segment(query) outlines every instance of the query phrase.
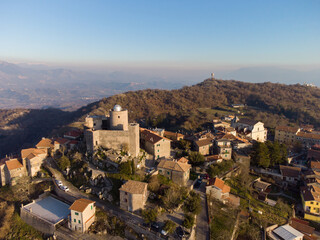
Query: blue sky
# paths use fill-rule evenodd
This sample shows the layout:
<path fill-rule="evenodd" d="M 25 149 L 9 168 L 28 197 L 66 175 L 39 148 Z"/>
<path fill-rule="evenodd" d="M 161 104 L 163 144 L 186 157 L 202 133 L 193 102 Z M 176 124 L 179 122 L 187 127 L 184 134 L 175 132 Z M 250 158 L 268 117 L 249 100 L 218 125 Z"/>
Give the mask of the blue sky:
<path fill-rule="evenodd" d="M 242 0 L 226 1 L 217 0 L 203 1 L 180 1 L 176 0 L 148 1 L 117 0 L 111 1 L 71 1 L 17 1 L 0 1 L 0 60 L 59 64 L 101 66 L 109 65 L 135 68 L 136 67 L 189 68 L 200 70 L 214 66 L 225 67 L 267 65 L 320 66 L 320 1 L 316 0 L 300 1 L 291 0 L 285 1 Z"/>

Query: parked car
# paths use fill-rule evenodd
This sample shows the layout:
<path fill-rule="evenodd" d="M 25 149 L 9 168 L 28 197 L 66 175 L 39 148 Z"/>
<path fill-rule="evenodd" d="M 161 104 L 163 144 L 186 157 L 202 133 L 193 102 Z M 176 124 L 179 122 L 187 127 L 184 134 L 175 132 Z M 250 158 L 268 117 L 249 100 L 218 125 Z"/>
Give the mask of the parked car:
<path fill-rule="evenodd" d="M 194 185 L 194 189 L 195 188 L 201 187 L 200 186 L 202 182 L 202 179 L 197 179 L 197 180 Z"/>
<path fill-rule="evenodd" d="M 68 190 L 70 189 L 66 186 L 61 186 L 61 189 L 66 192 L 70 191 Z"/>
<path fill-rule="evenodd" d="M 169 233 L 163 229 L 162 228 L 161 233 L 161 234 L 165 236 Z"/>
<path fill-rule="evenodd" d="M 62 182 L 59 180 L 55 180 L 56 184 L 60 187 L 63 186 Z"/>
<path fill-rule="evenodd" d="M 160 228 L 160 226 L 155 222 L 154 221 L 151 225 L 151 230 L 156 231 L 154 232 L 159 232 Z"/>

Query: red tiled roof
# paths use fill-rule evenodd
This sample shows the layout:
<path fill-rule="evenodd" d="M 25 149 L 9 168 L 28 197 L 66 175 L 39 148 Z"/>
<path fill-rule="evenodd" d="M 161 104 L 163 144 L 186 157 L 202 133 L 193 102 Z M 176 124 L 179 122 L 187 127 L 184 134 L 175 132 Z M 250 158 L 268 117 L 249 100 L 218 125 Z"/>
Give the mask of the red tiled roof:
<path fill-rule="evenodd" d="M 47 150 L 45 149 L 30 148 L 28 149 L 22 149 L 21 152 L 21 158 L 23 159 L 29 156 L 31 153 L 35 155 L 43 154 L 47 154 Z"/>
<path fill-rule="evenodd" d="M 21 168 L 24 166 L 17 160 L 19 159 L 12 159 L 5 162 L 5 163 L 9 171 L 19 168 Z"/>
<path fill-rule="evenodd" d="M 42 138 L 38 144 L 35 146 L 38 148 L 53 148 L 53 140 L 51 139 L 46 138 Z"/>
<path fill-rule="evenodd" d="M 70 140 L 63 138 L 60 137 L 55 140 L 55 141 L 60 144 L 64 144 L 63 145 L 68 143 Z"/>
<path fill-rule="evenodd" d="M 230 192 L 230 187 L 224 183 L 224 181 L 216 177 L 214 178 L 209 180 L 209 185 L 212 185 L 222 190 L 223 193 L 227 193 Z"/>
<path fill-rule="evenodd" d="M 71 205 L 69 209 L 72 210 L 79 212 L 83 212 L 87 207 L 89 204 L 94 203 L 95 203 L 95 202 L 88 199 L 82 199 L 84 198 L 76 200 L 75 200 L 73 204 Z"/>
<path fill-rule="evenodd" d="M 304 221 L 296 218 L 292 218 L 289 223 L 290 226 L 303 233 L 308 235 L 312 235 L 315 229 L 316 228 L 312 228 L 314 227 L 309 226 L 309 222 L 308 221 Z"/>

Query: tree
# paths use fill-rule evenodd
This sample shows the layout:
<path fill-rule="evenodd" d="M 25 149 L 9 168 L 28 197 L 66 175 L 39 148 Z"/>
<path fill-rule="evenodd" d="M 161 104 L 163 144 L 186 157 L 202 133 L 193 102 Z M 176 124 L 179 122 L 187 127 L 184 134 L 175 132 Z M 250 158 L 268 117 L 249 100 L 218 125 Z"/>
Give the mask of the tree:
<path fill-rule="evenodd" d="M 63 171 L 70 167 L 71 163 L 70 165 L 70 161 L 68 157 L 67 156 L 63 156 L 59 158 L 57 162 L 59 168 Z"/>
<path fill-rule="evenodd" d="M 148 223 L 155 222 L 157 219 L 157 214 L 158 214 L 156 209 L 145 209 L 147 210 L 142 210 L 142 214 L 141 212 L 143 218 L 146 223 Z"/>
<path fill-rule="evenodd" d="M 256 142 L 253 146 L 253 150 L 251 155 L 252 161 L 253 164 L 262 167 L 266 168 L 269 167 L 270 163 L 269 150 L 266 144 L 258 142 Z"/>
<path fill-rule="evenodd" d="M 213 178 L 221 174 L 226 172 L 232 168 L 233 164 L 234 163 L 230 160 L 231 161 L 226 160 L 228 161 L 224 161 L 221 163 L 219 163 L 215 165 L 210 165 L 210 166 L 207 170 L 207 172 L 211 178 Z"/>
<path fill-rule="evenodd" d="M 204 163 L 205 159 L 203 155 L 201 153 L 197 152 L 190 152 L 189 155 L 189 160 L 193 166 L 198 166 Z"/>
<path fill-rule="evenodd" d="M 174 223 L 174 222 L 170 220 L 167 220 L 165 221 L 164 230 L 169 233 L 173 233 L 176 228 L 176 223 Z"/>
<path fill-rule="evenodd" d="M 195 220 L 195 216 L 192 214 L 185 214 L 185 218 L 182 225 L 186 228 L 191 229 L 193 227 Z"/>
<path fill-rule="evenodd" d="M 172 186 L 167 190 L 165 191 L 165 195 L 161 198 L 164 208 L 169 209 L 167 210 L 172 210 L 182 203 L 185 198 L 186 198 L 187 192 L 186 188 L 183 187 L 181 188 L 173 186 Z"/>
<path fill-rule="evenodd" d="M 201 209 L 201 199 L 199 194 L 193 191 L 191 191 L 188 197 L 185 201 L 183 207 L 184 212 L 187 213 L 191 213 L 196 215 L 200 213 Z"/>
<path fill-rule="evenodd" d="M 187 150 L 191 149 L 190 148 L 190 144 L 191 146 L 190 142 L 182 139 L 180 140 L 179 141 L 179 145 L 178 145 L 180 149 Z"/>
<path fill-rule="evenodd" d="M 119 170 L 121 174 L 128 175 L 132 175 L 133 173 L 132 165 L 131 161 L 126 161 L 128 162 L 124 162 L 119 165 Z"/>

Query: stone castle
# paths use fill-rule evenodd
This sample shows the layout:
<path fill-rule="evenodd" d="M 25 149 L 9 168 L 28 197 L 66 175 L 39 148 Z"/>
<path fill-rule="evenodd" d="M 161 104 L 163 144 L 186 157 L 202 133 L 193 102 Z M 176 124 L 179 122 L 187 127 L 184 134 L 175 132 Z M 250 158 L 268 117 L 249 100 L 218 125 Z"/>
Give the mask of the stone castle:
<path fill-rule="evenodd" d="M 138 156 L 140 149 L 139 124 L 135 123 L 128 123 L 128 109 L 122 109 L 120 105 L 115 105 L 112 110 L 109 111 L 109 116 L 105 116 L 101 115 L 97 116 L 90 116 L 86 117 L 85 127 L 86 125 L 85 138 L 87 147 L 87 151 L 91 153 L 100 146 L 105 148 L 118 150 L 122 150 L 127 151 L 130 155 L 134 157 Z"/>

